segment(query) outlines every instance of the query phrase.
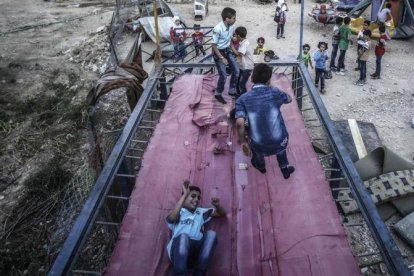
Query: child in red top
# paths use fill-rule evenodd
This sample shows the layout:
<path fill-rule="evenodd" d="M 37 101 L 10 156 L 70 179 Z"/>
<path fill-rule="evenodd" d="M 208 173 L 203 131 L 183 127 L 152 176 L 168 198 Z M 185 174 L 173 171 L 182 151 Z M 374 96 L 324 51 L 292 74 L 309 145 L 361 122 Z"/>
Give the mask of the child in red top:
<path fill-rule="evenodd" d="M 240 43 L 237 37 L 236 33 L 233 33 L 233 34 L 232 38 L 231 43 L 234 49 L 237 50 L 239 49 Z"/>
<path fill-rule="evenodd" d="M 185 40 L 187 36 L 181 21 L 179 17 L 178 16 L 174 16 L 173 21 L 174 19 L 174 24 L 170 29 L 170 37 L 171 41 L 173 44 L 174 48 L 174 52 L 175 62 L 178 62 L 179 60 L 184 61 L 184 57 L 186 56 Z"/>
<path fill-rule="evenodd" d="M 194 24 L 194 32 L 192 35 L 192 37 L 196 53 L 196 57 L 198 57 L 200 50 L 203 54 L 204 57 L 206 55 L 203 44 L 204 38 L 204 33 L 200 31 L 200 25 L 196 24 Z"/>
<path fill-rule="evenodd" d="M 381 25 L 379 28 L 380 36 L 377 45 L 375 46 L 376 64 L 376 68 L 375 73 L 371 74 L 371 78 L 374 79 L 380 79 L 381 69 L 381 64 L 382 56 L 384 55 L 385 51 L 385 47 L 386 41 L 390 39 L 386 33 L 386 29 L 384 25 Z"/>

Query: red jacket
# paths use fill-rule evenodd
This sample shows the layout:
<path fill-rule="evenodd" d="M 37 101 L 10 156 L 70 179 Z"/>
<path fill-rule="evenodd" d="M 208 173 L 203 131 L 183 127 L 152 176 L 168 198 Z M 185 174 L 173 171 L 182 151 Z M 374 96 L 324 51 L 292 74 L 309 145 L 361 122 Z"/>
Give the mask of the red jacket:
<path fill-rule="evenodd" d="M 185 30 L 176 30 L 176 28 L 182 28 L 181 24 L 179 27 L 174 27 L 173 25 L 170 29 L 170 37 L 171 41 L 175 43 L 184 42 L 186 38 L 187 34 L 186 34 Z"/>

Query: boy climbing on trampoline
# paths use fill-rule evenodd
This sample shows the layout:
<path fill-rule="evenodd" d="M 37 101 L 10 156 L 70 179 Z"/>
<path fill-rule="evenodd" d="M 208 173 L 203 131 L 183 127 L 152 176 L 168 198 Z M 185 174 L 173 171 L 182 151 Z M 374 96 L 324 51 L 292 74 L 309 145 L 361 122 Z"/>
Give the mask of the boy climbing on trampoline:
<path fill-rule="evenodd" d="M 193 269 L 193 275 L 205 275 L 212 257 L 217 240 L 217 236 L 215 232 L 211 230 L 203 233 L 204 225 L 213 218 L 225 215 L 225 211 L 220 204 L 220 200 L 214 197 L 210 200 L 214 208 L 203 208 L 199 207 L 201 200 L 201 191 L 199 187 L 195 186 L 190 186 L 190 180 L 185 180 L 182 184 L 182 195 L 172 211 L 169 214 L 166 219 L 167 224 L 172 233 L 172 237 L 167 246 L 167 251 L 173 266 L 173 275 L 177 276 L 179 275 L 186 276 L 189 267 Z"/>
<path fill-rule="evenodd" d="M 270 82 L 272 75 L 272 68 L 262 62 L 254 67 L 251 80 L 254 84 L 252 90 L 240 96 L 236 102 L 235 114 L 237 131 L 242 149 L 245 155 L 252 156 L 251 161 L 253 166 L 262 173 L 266 173 L 265 156 L 275 155 L 284 178 L 287 179 L 295 171 L 294 167 L 289 165 L 286 150 L 288 143 L 288 133 L 280 109 L 281 105 L 292 102 L 291 96 L 275 87 L 270 86 Z M 248 132 L 248 140 L 246 137 L 246 132 L 245 123 L 247 120 L 249 125 Z"/>

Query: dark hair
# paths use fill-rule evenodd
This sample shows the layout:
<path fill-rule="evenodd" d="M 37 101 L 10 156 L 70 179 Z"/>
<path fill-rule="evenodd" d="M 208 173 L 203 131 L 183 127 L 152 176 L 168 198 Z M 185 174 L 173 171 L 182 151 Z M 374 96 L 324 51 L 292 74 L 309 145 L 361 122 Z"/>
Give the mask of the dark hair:
<path fill-rule="evenodd" d="M 344 19 L 344 24 L 346 24 L 346 25 L 350 23 L 351 19 L 349 16 L 346 16 Z"/>
<path fill-rule="evenodd" d="M 235 29 L 235 33 L 241 37 L 242 38 L 246 38 L 247 33 L 247 29 L 245 27 L 241 26 L 240 26 Z"/>
<path fill-rule="evenodd" d="M 364 30 L 363 35 L 365 35 L 369 37 L 371 37 L 372 34 L 370 30 Z"/>
<path fill-rule="evenodd" d="M 369 26 L 371 22 L 372 21 L 366 20 L 365 19 L 364 24 L 365 24 Z"/>
<path fill-rule="evenodd" d="M 379 32 L 381 33 L 385 33 L 386 29 L 387 28 L 383 25 L 379 26 Z"/>
<path fill-rule="evenodd" d="M 264 63 L 260 63 L 256 65 L 255 64 L 252 75 L 252 82 L 256 84 L 259 83 L 265 84 L 266 83 L 271 79 L 272 73 L 272 68 L 266 64 Z"/>
<path fill-rule="evenodd" d="M 189 186 L 190 193 L 192 191 L 198 191 L 201 195 L 201 189 L 197 186 Z"/>
<path fill-rule="evenodd" d="M 318 44 L 317 48 L 318 46 L 318 50 L 319 49 L 321 45 L 325 45 L 325 50 L 329 49 L 328 48 L 328 44 L 326 42 L 322 41 L 321 40 Z"/>
<path fill-rule="evenodd" d="M 335 21 L 337 25 L 342 24 L 344 20 L 343 21 L 343 17 L 338 16 L 338 18 L 337 16 Z"/>
<path fill-rule="evenodd" d="M 222 17 L 223 22 L 226 18 L 230 18 L 236 15 L 236 11 L 232 8 L 228 7 L 225 7 L 222 11 L 221 15 Z"/>
<path fill-rule="evenodd" d="M 392 4 L 388 2 L 385 6 L 385 7 L 389 9 L 392 8 Z"/>
<path fill-rule="evenodd" d="M 310 45 L 308 44 L 304 44 L 302 47 L 302 49 L 308 48 L 311 49 Z"/>
<path fill-rule="evenodd" d="M 262 41 L 264 43 L 265 43 L 265 39 L 263 37 L 259 37 L 257 40 L 257 42 Z"/>

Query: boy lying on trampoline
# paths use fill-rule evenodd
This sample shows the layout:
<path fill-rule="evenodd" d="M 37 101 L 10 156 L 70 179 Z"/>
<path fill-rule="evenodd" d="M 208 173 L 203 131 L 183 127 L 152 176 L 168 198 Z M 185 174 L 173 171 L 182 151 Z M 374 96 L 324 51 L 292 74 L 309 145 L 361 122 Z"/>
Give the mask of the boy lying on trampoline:
<path fill-rule="evenodd" d="M 173 275 L 187 275 L 188 268 L 193 269 L 193 275 L 205 275 L 212 257 L 217 240 L 217 236 L 215 232 L 210 230 L 204 233 L 204 225 L 214 217 L 225 216 L 225 211 L 221 206 L 218 198 L 211 198 L 211 203 L 214 208 L 203 208 L 199 207 L 201 200 L 201 191 L 199 187 L 195 186 L 190 186 L 190 181 L 185 180 L 182 185 L 182 193 L 181 197 L 166 219 L 168 226 L 172 232 L 172 237 L 167 246 L 168 253 L 173 265 Z"/>

